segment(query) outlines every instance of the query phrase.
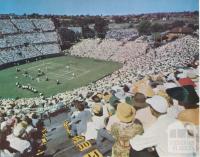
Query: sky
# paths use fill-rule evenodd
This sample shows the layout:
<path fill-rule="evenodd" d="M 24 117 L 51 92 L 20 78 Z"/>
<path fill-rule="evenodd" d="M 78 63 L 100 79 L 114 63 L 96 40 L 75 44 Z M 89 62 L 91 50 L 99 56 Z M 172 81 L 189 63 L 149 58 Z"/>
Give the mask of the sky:
<path fill-rule="evenodd" d="M 143 13 L 162 12 L 171 12 L 192 11 L 199 10 L 199 0 L 0 0 L 0 14 L 14 13 L 20 15 L 25 14 L 23 13 L 30 14 L 34 13 L 45 14 L 71 15 L 116 15 L 139 14 Z"/>

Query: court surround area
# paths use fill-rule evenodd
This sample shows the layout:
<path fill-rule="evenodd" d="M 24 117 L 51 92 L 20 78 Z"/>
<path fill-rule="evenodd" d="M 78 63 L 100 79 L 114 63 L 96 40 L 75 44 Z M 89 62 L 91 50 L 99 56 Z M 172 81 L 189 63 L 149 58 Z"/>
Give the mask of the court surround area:
<path fill-rule="evenodd" d="M 32 97 L 36 97 L 40 95 L 38 94 L 43 92 L 44 96 L 51 96 L 56 94 L 60 92 L 64 92 L 70 90 L 86 85 L 103 77 L 119 69 L 122 65 L 118 63 L 114 62 L 102 61 L 94 59 L 74 57 L 70 56 L 64 56 L 60 57 L 56 57 L 42 60 L 37 60 L 33 62 L 21 65 L 17 65 L 13 67 L 6 69 L 0 71 L 0 88 L 1 86 L 0 95 L 3 98 L 15 98 Z M 38 91 L 37 93 L 32 92 L 29 90 L 19 87 L 15 84 L 20 84 L 20 85 L 32 87 Z"/>

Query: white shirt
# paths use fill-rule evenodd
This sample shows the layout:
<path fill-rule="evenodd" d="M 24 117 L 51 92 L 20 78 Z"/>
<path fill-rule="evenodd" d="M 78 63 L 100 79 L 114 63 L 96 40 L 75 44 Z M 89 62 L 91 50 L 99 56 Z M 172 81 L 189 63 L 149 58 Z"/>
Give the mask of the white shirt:
<path fill-rule="evenodd" d="M 151 107 L 146 107 L 141 109 L 140 109 L 136 111 L 136 115 L 135 118 L 139 120 L 141 122 L 144 129 L 145 132 L 150 126 L 151 128 L 151 125 L 157 121 L 157 118 L 156 117 L 152 115 L 150 108 Z"/>
<path fill-rule="evenodd" d="M 177 130 L 181 131 L 182 134 L 185 133 L 187 134 L 187 130 L 185 129 L 183 124 L 179 121 L 166 115 L 162 115 L 164 116 L 160 116 L 156 122 L 142 135 L 138 135 L 134 137 L 134 138 L 130 140 L 130 143 L 133 149 L 137 151 L 140 151 L 146 148 L 153 147 L 154 145 L 159 156 L 160 157 L 193 157 L 193 155 L 191 154 L 178 153 L 175 151 L 170 151 L 173 145 L 169 144 L 172 140 L 174 138 L 170 138 L 171 133 L 173 133 L 174 129 Z M 192 153 L 195 151 L 193 150 L 189 152 Z M 186 138 L 182 137 L 180 138 L 184 139 Z M 185 145 L 188 146 L 190 146 L 190 144 Z M 176 141 L 173 143 L 176 144 Z"/>
<path fill-rule="evenodd" d="M 105 128 L 105 118 L 108 117 L 108 112 L 106 106 L 103 106 L 103 115 L 101 116 L 95 116 L 95 114 L 92 118 L 92 121 L 87 123 L 87 130 L 85 134 L 85 136 L 86 140 L 95 139 L 97 138 L 97 134 L 99 129 Z"/>
<path fill-rule="evenodd" d="M 71 123 L 72 123 L 76 124 L 77 130 L 77 134 L 80 135 L 83 133 L 85 133 L 87 128 L 87 123 L 91 118 L 91 114 L 89 110 L 85 109 L 85 110 L 80 112 L 74 119 L 72 119 Z"/>
<path fill-rule="evenodd" d="M 167 115 L 172 118 L 177 118 L 178 114 L 185 109 L 183 108 L 185 107 L 181 107 L 180 105 L 175 104 L 173 105 L 167 109 Z"/>
<path fill-rule="evenodd" d="M 94 116 L 92 118 L 92 122 L 88 122 L 87 125 L 87 130 L 85 134 L 85 136 L 86 140 L 95 139 L 97 138 L 97 134 L 98 130 L 104 128 L 105 126 L 104 121 L 105 117 L 101 116 L 102 117 Z"/>
<path fill-rule="evenodd" d="M 20 153 L 10 153 L 8 150 L 4 149 L 5 150 L 0 150 L 0 157 L 20 157 Z"/>
<path fill-rule="evenodd" d="M 10 146 L 15 149 L 19 151 L 21 153 L 25 152 L 23 151 L 29 148 L 31 146 L 29 142 L 27 141 L 14 136 L 12 133 L 11 135 L 7 136 L 7 140 L 10 142 Z"/>

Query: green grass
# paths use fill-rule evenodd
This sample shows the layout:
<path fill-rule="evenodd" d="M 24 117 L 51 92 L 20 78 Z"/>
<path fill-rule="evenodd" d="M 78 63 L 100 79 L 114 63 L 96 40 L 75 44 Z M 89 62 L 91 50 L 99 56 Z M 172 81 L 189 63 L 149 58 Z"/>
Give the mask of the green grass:
<path fill-rule="evenodd" d="M 114 71 L 119 69 L 122 65 L 118 63 L 114 62 L 109 62 L 86 58 L 80 58 L 69 56 L 64 56 L 60 57 L 57 57 L 38 61 L 27 64 L 20 65 L 16 67 L 13 67 L 6 69 L 0 71 L 0 98 L 13 98 L 20 97 L 18 98 L 32 97 L 36 97 L 40 94 L 35 94 L 25 89 L 20 88 L 16 87 L 16 82 L 25 85 L 29 84 L 40 92 L 44 93 L 45 96 L 51 96 L 56 94 L 60 92 L 64 92 L 70 90 L 86 85 L 103 77 L 108 74 L 112 73 Z M 25 69 L 32 78 L 37 78 L 38 69 L 42 69 L 40 70 L 46 73 L 44 76 L 39 77 L 39 83 L 37 79 L 31 80 L 31 78 L 23 76 Z M 59 85 L 55 84 L 57 79 L 62 83 Z M 49 81 L 45 81 L 46 76 L 48 75 Z M 16 70 L 17 67 L 22 71 L 18 72 Z M 72 76 L 74 72 L 74 77 Z M 69 68 L 66 67 L 69 66 Z"/>

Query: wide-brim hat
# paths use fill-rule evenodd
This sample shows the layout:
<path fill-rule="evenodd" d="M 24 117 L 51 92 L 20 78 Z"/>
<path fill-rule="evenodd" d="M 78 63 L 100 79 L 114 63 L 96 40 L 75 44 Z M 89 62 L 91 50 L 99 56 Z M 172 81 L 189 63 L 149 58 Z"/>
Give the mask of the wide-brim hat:
<path fill-rule="evenodd" d="M 143 108 L 148 106 L 148 104 L 146 102 L 146 98 L 144 94 L 140 93 L 136 93 L 133 98 L 132 102 L 134 107 L 139 108 Z"/>
<path fill-rule="evenodd" d="M 103 96 L 103 99 L 106 101 L 104 102 L 109 102 L 109 101 L 112 96 L 113 95 L 109 93 L 109 94 Z"/>
<path fill-rule="evenodd" d="M 198 124 L 199 126 L 199 109 L 197 109 L 199 108 L 195 109 L 189 110 L 191 109 L 187 110 L 184 110 L 179 113 L 177 119 L 183 122 L 190 123 L 191 123 L 197 126 Z"/>
<path fill-rule="evenodd" d="M 162 114 L 167 112 L 168 104 L 167 100 L 163 97 L 158 95 L 153 96 L 152 98 L 148 98 L 146 101 L 154 110 L 160 113 L 162 113 Z"/>
<path fill-rule="evenodd" d="M 126 103 L 119 103 L 117 107 L 116 117 L 117 115 L 117 117 L 121 122 L 128 123 L 134 120 L 136 112 L 136 110 L 130 105 Z"/>
<path fill-rule="evenodd" d="M 102 106 L 101 105 L 96 103 L 96 105 L 95 103 L 92 107 L 92 111 L 97 114 L 99 114 L 102 110 Z"/>
<path fill-rule="evenodd" d="M 153 90 L 148 84 L 145 80 L 142 80 L 138 82 L 133 86 L 133 93 L 138 93 L 136 92 L 141 93 L 142 93 L 147 97 L 153 97 L 151 96 L 155 95 Z"/>
<path fill-rule="evenodd" d="M 195 104 L 199 102 L 199 97 L 196 92 L 193 86 L 191 85 L 186 85 L 188 86 L 179 87 L 171 88 L 166 90 L 167 94 L 174 99 L 179 100 L 177 101 L 181 102 L 181 104 Z"/>
<path fill-rule="evenodd" d="M 182 78 L 178 80 L 178 81 L 181 86 L 192 85 L 194 87 L 196 87 L 195 83 L 189 78 Z"/>
<path fill-rule="evenodd" d="M 115 106 L 117 101 L 119 101 L 119 100 L 116 96 L 112 96 L 109 101 L 109 102 L 111 106 Z"/>

